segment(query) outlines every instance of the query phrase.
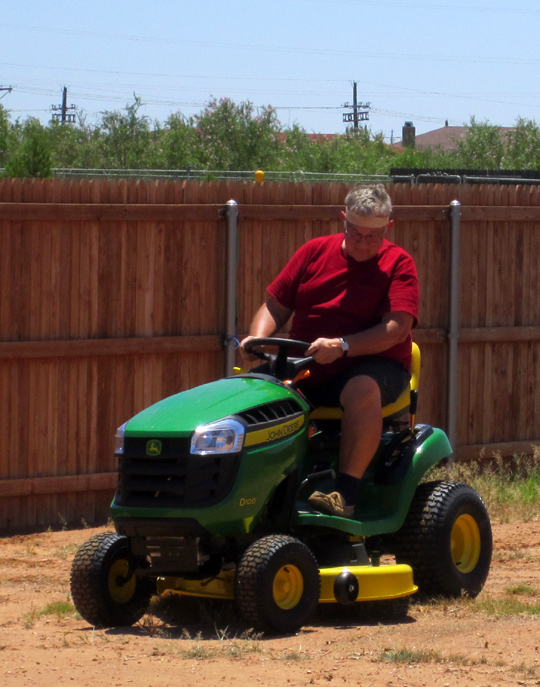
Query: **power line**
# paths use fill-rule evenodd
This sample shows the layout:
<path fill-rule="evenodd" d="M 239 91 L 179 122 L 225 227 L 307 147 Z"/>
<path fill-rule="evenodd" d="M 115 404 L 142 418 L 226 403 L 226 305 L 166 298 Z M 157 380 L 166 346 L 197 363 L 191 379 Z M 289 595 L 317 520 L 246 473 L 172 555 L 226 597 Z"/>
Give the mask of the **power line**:
<path fill-rule="evenodd" d="M 425 10 L 439 10 L 450 11 L 454 13 L 461 11 L 466 12 L 481 12 L 482 14 L 491 12 L 495 13 L 524 14 L 539 14 L 540 10 L 530 9 L 522 9 L 511 7 L 503 7 L 499 8 L 491 6 L 472 6 L 469 4 L 463 6 L 459 6 L 455 4 L 449 5 L 425 4 L 410 2 L 402 2 L 383 0 L 315 0 L 320 3 L 343 4 L 368 5 L 379 7 L 383 6 L 392 7 L 396 7 L 402 9 L 407 9 L 411 8 Z M 306 0 L 309 2 L 313 2 L 313 0 Z"/>
<path fill-rule="evenodd" d="M 142 42 L 155 42 L 197 46 L 233 50 L 267 51 L 315 55 L 327 55 L 383 59 L 403 59 L 459 63 L 466 62 L 467 64 L 476 63 L 520 65 L 535 65 L 540 63 L 540 59 L 493 56 L 473 56 L 460 54 L 446 55 L 436 54 L 426 55 L 411 53 L 392 53 L 387 51 L 378 53 L 374 52 L 333 50 L 319 48 L 307 48 L 258 44 L 244 44 L 239 42 L 229 43 L 222 43 L 214 41 L 200 41 L 172 39 L 144 36 L 127 36 L 87 31 L 77 31 L 47 27 L 25 26 L 0 23 L 0 27 L 61 33 L 66 34 L 95 36 L 117 40 L 121 39 Z"/>

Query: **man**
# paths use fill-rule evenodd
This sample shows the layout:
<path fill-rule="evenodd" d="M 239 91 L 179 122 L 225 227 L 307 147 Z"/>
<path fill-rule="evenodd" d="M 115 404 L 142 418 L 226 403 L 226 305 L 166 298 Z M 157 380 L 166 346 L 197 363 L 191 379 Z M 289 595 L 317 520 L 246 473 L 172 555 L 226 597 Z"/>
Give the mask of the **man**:
<path fill-rule="evenodd" d="M 341 217 L 344 223 L 344 233 L 313 239 L 302 246 L 268 288 L 268 300 L 261 306 L 250 327 L 250 335 L 241 342 L 241 352 L 245 357 L 244 346 L 250 338 L 274 336 L 294 313 L 290 338 L 312 343 L 305 355 L 312 355 L 318 364 L 311 369 L 311 376 L 301 383 L 301 389 L 314 405 L 342 406 L 343 412 L 340 452 L 340 469 L 334 493 L 315 492 L 309 499 L 312 506 L 323 512 L 344 517 L 352 517 L 359 482 L 378 447 L 382 430 L 382 407 L 395 401 L 409 384 L 412 340 L 411 330 L 418 322 L 418 283 L 415 265 L 410 255 L 384 238 L 394 222 L 390 219 L 392 207 L 390 198 L 382 185 L 360 186 L 348 193 Z"/>

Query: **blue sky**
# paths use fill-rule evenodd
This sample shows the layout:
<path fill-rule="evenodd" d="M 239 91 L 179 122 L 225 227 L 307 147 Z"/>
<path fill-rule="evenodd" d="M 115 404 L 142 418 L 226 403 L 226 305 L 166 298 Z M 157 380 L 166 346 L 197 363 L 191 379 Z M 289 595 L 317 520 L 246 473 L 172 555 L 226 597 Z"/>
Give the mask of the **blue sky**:
<path fill-rule="evenodd" d="M 56 0 L 52 3 L 35 0 L 4 0 L 0 17 L 0 86 L 14 87 L 0 102 L 15 117 L 35 116 L 46 122 L 51 118 L 50 106 L 60 104 L 63 85 L 69 88 L 68 102 L 84 112 L 87 122 L 96 123 L 102 111 L 120 109 L 137 94 L 145 104 L 141 112 L 162 123 L 172 111 L 191 115 L 200 111 L 211 96 L 253 101 L 255 106 L 274 105 L 284 126 L 297 122 L 309 132 L 335 133 L 344 131 L 342 104 L 352 101 L 352 82 L 357 81 L 359 101 L 371 103 L 369 128 L 398 140 L 404 121 L 413 121 L 419 134 L 442 126 L 467 124 L 472 117 L 511 127 L 519 116 L 540 122 L 539 66 L 540 4 L 537 0 L 279 0 L 264 3 L 253 0 L 153 0 Z"/>

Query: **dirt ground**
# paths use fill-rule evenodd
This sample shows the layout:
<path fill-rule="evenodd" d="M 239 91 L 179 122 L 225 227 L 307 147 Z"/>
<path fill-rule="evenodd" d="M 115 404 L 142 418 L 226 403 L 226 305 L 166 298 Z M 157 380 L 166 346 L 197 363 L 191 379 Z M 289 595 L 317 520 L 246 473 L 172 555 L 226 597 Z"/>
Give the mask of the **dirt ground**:
<path fill-rule="evenodd" d="M 69 610 L 69 575 L 71 562 L 78 545 L 105 527 L 0 538 L 0 672 L 3 686 L 35 684 L 58 685 L 87 685 L 94 687 L 140 685 L 145 687 L 246 684 L 278 687 L 300 685 L 360 685 L 400 687 L 434 685 L 439 687 L 513 685 L 540 685 L 540 616 L 516 611 L 516 603 L 540 604 L 540 522 L 494 525 L 495 552 L 491 573 L 485 589 L 475 603 L 467 600 L 412 604 L 406 620 L 378 622 L 360 617 L 353 609 L 332 607 L 320 610 L 312 625 L 291 637 L 267 637 L 246 633 L 227 606 L 212 613 L 198 605 L 197 615 L 167 623 L 147 615 L 136 627 L 111 630 L 95 630 Z M 507 616 L 501 611 L 508 606 L 514 610 Z"/>

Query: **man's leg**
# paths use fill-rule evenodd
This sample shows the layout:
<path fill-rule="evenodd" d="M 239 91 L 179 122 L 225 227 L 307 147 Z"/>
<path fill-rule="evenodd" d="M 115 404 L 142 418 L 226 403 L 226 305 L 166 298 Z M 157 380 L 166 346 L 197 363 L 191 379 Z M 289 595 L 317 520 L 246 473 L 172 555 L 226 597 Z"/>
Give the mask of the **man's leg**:
<path fill-rule="evenodd" d="M 308 499 L 311 504 L 323 512 L 350 518 L 353 514 L 359 482 L 379 446 L 382 429 L 382 418 L 381 395 L 378 383 L 370 376 L 360 375 L 348 380 L 339 398 L 344 411 L 341 425 L 340 470 L 336 484 L 336 491 L 326 494 L 317 491 Z"/>
<path fill-rule="evenodd" d="M 353 515 L 360 480 L 376 452 L 380 441 L 382 430 L 382 406 L 394 402 L 410 382 L 410 374 L 397 362 L 380 358 L 365 358 L 352 371 L 352 375 L 345 381 L 339 396 L 339 401 L 344 410 L 341 427 L 340 468 L 334 493 L 326 494 L 316 491 L 309 499 L 309 503 L 322 512 L 349 517 Z"/>
<path fill-rule="evenodd" d="M 365 375 L 360 375 L 349 380 L 341 393 L 340 402 L 344 411 L 341 427 L 340 462 L 340 472 L 358 479 L 362 477 L 377 449 L 380 441 L 382 430 L 382 416 L 381 395 L 379 386 L 373 378 Z"/>

